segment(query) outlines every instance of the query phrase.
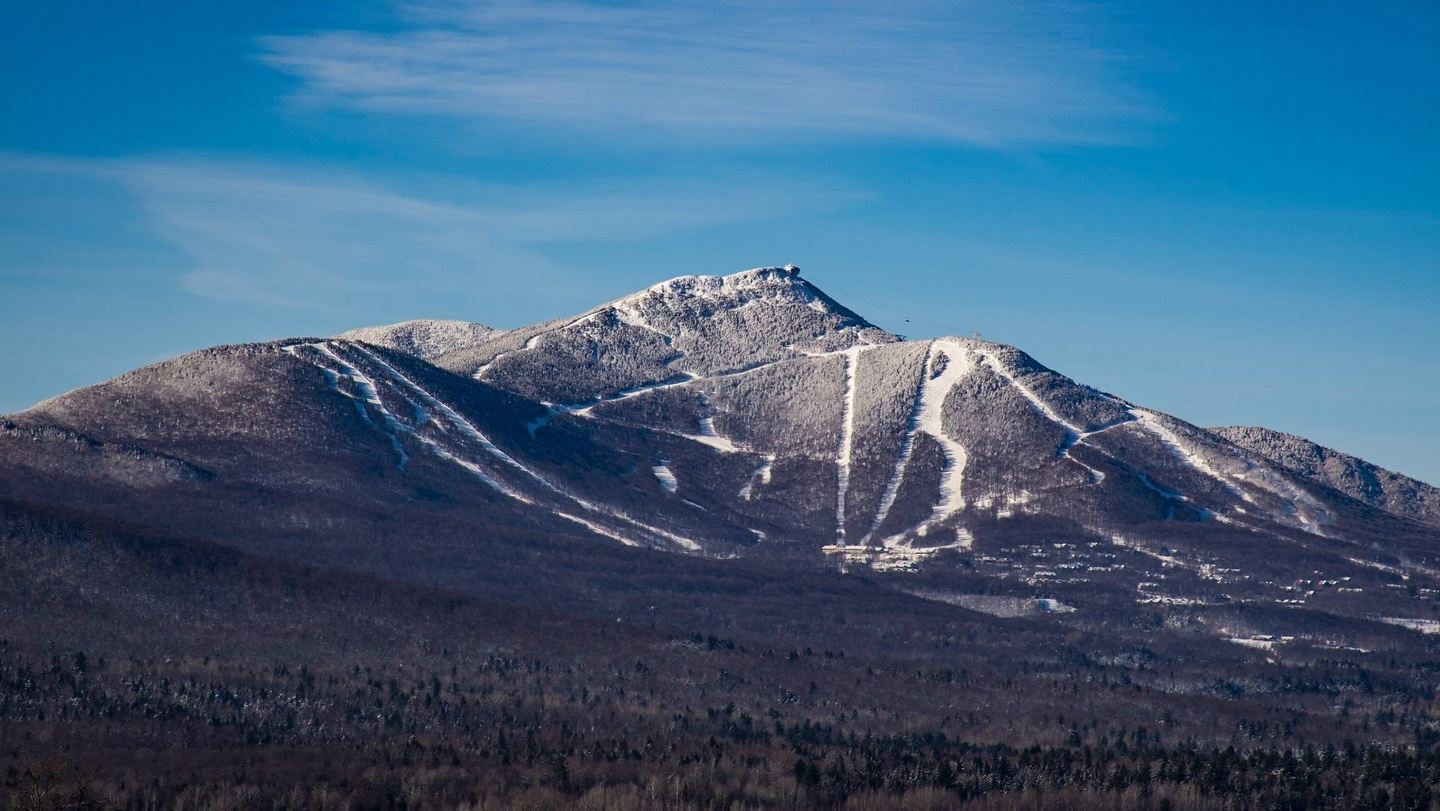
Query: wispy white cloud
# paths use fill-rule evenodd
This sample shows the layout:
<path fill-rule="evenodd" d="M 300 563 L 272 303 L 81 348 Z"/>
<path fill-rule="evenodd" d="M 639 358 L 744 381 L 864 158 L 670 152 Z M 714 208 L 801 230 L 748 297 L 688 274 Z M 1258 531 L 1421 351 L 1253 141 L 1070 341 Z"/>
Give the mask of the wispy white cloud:
<path fill-rule="evenodd" d="M 860 137 L 973 143 L 990 146 L 1127 141 L 1155 112 L 1125 78 L 1126 59 L 1105 40 L 1092 5 L 1055 1 L 1000 3 L 912 0 L 822 3 L 803 0 L 640 3 L 424 0 L 401 4 L 403 26 L 389 31 L 336 30 L 265 38 L 261 59 L 301 80 L 297 98 L 307 103 L 385 113 L 436 115 L 474 122 L 507 121 L 631 137 L 655 132 L 694 139 Z"/>
<path fill-rule="evenodd" d="M 583 283 L 583 270 L 557 266 L 547 258 L 547 247 L 560 243 L 649 240 L 710 228 L 843 207 L 865 198 L 855 187 L 824 180 L 784 180 L 754 176 L 723 175 L 702 181 L 671 177 L 518 184 L 500 184 L 455 180 L 400 184 L 334 171 L 229 160 L 183 158 L 98 160 L 0 154 L 0 179 L 8 172 L 75 174 L 116 183 L 128 191 L 143 221 L 137 226 L 179 251 L 183 258 L 177 282 L 184 291 L 206 298 L 257 305 L 340 311 L 374 309 L 376 301 L 395 296 L 436 300 L 447 294 L 470 296 Z"/>

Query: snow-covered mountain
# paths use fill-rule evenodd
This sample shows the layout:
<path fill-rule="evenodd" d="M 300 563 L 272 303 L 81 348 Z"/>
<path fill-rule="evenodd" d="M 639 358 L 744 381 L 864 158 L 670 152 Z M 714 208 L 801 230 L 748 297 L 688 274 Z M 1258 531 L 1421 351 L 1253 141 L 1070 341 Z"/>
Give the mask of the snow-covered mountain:
<path fill-rule="evenodd" d="M 1405 501 L 1347 489 L 1345 476 L 1298 462 L 1242 430 L 1213 432 L 1073 381 L 1011 346 L 961 336 L 908 342 L 865 321 L 788 268 L 762 268 L 725 276 L 681 276 L 573 317 L 505 332 L 419 321 L 330 339 L 301 339 L 205 350 L 49 401 L 0 425 L 0 486 L 21 501 L 83 508 L 268 555 L 463 589 L 555 539 L 634 547 L 703 559 L 743 559 L 781 571 L 856 571 L 945 604 L 1039 606 L 1081 626 L 1157 610 L 1193 633 L 1226 639 L 1288 638 L 1295 646 L 1379 645 L 1389 623 L 1419 627 L 1440 617 L 1440 533 Z M 482 562 L 455 541 L 467 532 L 490 539 Z"/>
<path fill-rule="evenodd" d="M 392 349 L 422 358 L 429 358 L 469 348 L 496 335 L 499 331 L 478 323 L 455 320 L 418 319 L 387 325 L 358 328 L 341 333 L 335 338 L 364 342 Z"/>

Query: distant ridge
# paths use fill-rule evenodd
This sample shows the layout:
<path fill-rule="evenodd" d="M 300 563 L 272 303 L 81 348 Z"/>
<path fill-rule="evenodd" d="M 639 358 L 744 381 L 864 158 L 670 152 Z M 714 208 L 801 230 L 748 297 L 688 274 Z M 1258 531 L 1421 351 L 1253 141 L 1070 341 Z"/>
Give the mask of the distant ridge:
<path fill-rule="evenodd" d="M 496 335 L 500 331 L 478 323 L 456 320 L 418 319 L 386 325 L 357 328 L 338 334 L 336 338 L 360 341 L 392 349 L 422 358 L 429 358 L 468 348 Z"/>
<path fill-rule="evenodd" d="M 1323 446 L 1299 436 L 1259 427 L 1232 426 L 1210 429 L 1216 434 L 1279 465 L 1330 486 L 1369 505 L 1428 524 L 1440 526 L 1440 489 L 1421 481 L 1386 469 L 1352 455 Z"/>

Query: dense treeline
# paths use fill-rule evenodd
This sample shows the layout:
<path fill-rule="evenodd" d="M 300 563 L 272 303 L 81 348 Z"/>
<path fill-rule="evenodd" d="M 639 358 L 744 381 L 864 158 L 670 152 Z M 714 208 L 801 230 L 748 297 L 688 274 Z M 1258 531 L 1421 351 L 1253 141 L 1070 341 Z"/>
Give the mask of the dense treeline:
<path fill-rule="evenodd" d="M 0 794 L 8 808 L 657 808 L 680 809 L 845 808 L 1440 809 L 1440 760 L 1428 696 L 1418 696 L 1402 710 L 1374 709 L 1374 724 L 1397 733 L 1382 745 L 1343 741 L 1303 745 L 1263 720 L 1240 725 L 1233 736 L 1241 745 L 1204 744 L 1177 734 L 1166 719 L 1030 718 L 1067 730 L 1058 746 L 996 741 L 963 718 L 932 717 L 923 705 L 899 725 L 825 702 L 821 685 L 771 701 L 733 675 L 735 700 L 718 705 L 689 700 L 695 687 L 664 678 L 642 659 L 603 670 L 494 656 L 440 668 L 356 666 L 318 669 L 286 663 L 257 665 L 208 659 L 146 660 L 89 655 L 29 656 L 0 648 Z M 697 635 L 680 643 L 714 651 L 730 651 L 735 642 Z M 782 657 L 798 666 L 828 653 L 797 651 Z"/>

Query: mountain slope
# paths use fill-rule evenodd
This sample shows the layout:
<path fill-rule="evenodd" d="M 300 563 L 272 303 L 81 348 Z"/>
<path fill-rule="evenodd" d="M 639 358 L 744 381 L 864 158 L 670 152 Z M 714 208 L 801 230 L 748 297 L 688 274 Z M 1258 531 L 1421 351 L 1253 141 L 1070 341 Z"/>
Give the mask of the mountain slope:
<path fill-rule="evenodd" d="M 648 466 L 634 460 L 662 455 L 668 437 L 578 421 L 547 432 L 542 444 L 525 428 L 547 413 L 541 406 L 484 384 L 451 375 L 411 357 L 346 341 L 302 341 L 217 348 L 149 367 L 42 404 L 7 421 L 0 439 L 12 490 L 79 506 L 113 500 L 115 485 L 132 490 L 145 484 L 136 473 L 96 480 L 92 448 L 143 448 L 144 459 L 166 460 L 175 485 L 206 499 L 222 493 L 243 512 L 248 499 L 294 501 L 302 506 L 324 499 L 369 502 L 367 513 L 426 498 L 447 500 L 484 513 L 486 525 L 529 524 L 570 535 L 599 535 L 613 541 L 666 548 L 699 549 L 683 534 L 699 511 L 677 499 L 650 504 L 645 500 L 663 491 Z M 707 521 L 709 540 L 720 545 L 752 536 L 725 523 L 719 511 Z M 53 492 L 48 484 L 58 479 L 66 485 Z M 655 520 L 631 517 L 643 511 Z"/>
<path fill-rule="evenodd" d="M 1322 446 L 1301 437 L 1264 428 L 1232 426 L 1210 429 L 1213 433 L 1274 463 L 1308 478 L 1321 482 L 1362 502 L 1407 518 L 1440 527 L 1440 488 L 1380 467 L 1351 455 Z"/>

